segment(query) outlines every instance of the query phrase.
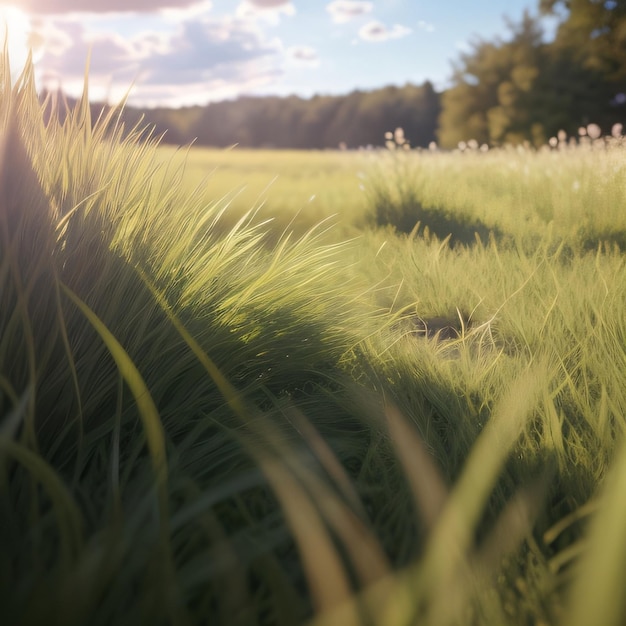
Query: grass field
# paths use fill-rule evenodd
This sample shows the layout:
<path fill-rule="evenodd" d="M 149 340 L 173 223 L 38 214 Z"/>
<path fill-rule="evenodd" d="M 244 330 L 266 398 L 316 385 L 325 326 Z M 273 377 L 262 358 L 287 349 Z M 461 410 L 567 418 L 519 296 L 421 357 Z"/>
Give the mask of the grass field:
<path fill-rule="evenodd" d="M 165 146 L 159 150 L 158 159 L 171 166 L 184 166 L 185 186 L 197 189 L 211 199 L 228 198 L 230 219 L 225 223 L 232 226 L 232 219 L 254 208 L 258 209 L 261 217 L 272 219 L 272 233 L 287 229 L 302 234 L 326 218 L 336 225 L 336 238 L 347 236 L 363 224 L 368 204 L 362 180 L 371 162 L 371 155 L 344 151 L 292 151 L 246 150 L 235 147 L 229 150 L 194 148 L 186 150 Z M 351 220 L 340 219 L 347 214 Z"/>
<path fill-rule="evenodd" d="M 621 583 L 626 569 L 626 449 L 624 445 L 626 386 L 625 154 L 620 139 L 548 151 L 501 150 L 484 153 L 351 152 L 285 153 L 165 149 L 117 126 L 114 112 L 93 126 L 85 99 L 63 125 L 44 122 L 29 69 L 12 90 L 6 66 L 0 78 L 2 137 L 0 184 L 0 611 L 6 624 L 179 624 L 376 625 L 443 624 L 619 625 L 626 619 Z"/>

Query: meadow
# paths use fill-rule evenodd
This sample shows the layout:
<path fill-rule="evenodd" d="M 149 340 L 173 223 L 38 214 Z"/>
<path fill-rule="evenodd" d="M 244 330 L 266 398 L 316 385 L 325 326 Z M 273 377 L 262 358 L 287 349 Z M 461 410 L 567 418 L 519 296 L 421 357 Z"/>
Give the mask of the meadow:
<path fill-rule="evenodd" d="M 618 626 L 626 617 L 621 590 L 626 561 L 626 446 L 626 310 L 626 156 L 620 135 L 538 150 L 508 148 L 458 151 L 258 152 L 163 148 L 146 130 L 121 128 L 114 110 L 91 120 L 87 93 L 63 124 L 42 112 L 64 104 L 38 101 L 30 67 L 12 88 L 6 63 L 0 78 L 0 608 L 6 624 L 238 624 L 317 625 L 505 624 Z"/>

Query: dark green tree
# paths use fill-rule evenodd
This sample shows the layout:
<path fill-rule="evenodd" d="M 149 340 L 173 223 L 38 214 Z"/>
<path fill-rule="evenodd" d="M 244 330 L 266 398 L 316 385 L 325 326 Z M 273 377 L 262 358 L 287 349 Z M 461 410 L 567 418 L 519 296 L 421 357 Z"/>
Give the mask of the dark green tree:
<path fill-rule="evenodd" d="M 571 125 L 592 121 L 598 123 L 607 131 L 613 122 L 625 122 L 626 114 L 626 2 L 622 0 L 541 0 L 540 6 L 543 13 L 558 14 L 562 16 L 554 41 L 550 47 L 550 62 L 545 66 L 549 73 L 543 85 L 554 79 L 560 99 L 560 106 L 571 111 Z M 564 77 L 569 79 L 567 90 L 563 84 Z"/>
<path fill-rule="evenodd" d="M 599 124 L 608 133 L 613 123 L 626 121 L 626 2 L 622 0 L 540 0 L 540 14 L 558 14 L 560 20 L 554 41 L 544 42 L 539 18 L 526 13 L 519 24 L 509 23 L 511 37 L 507 40 L 477 41 L 470 52 L 461 56 L 460 61 L 454 66 L 453 85 L 442 97 L 442 111 L 438 135 L 443 146 L 451 147 L 461 140 L 475 139 L 496 144 L 529 140 L 538 146 L 562 129 L 571 134 L 591 122 Z"/>
<path fill-rule="evenodd" d="M 542 13 L 559 14 L 564 16 L 559 26 L 553 48 L 565 50 L 576 57 L 577 61 L 603 75 L 607 81 L 618 84 L 626 79 L 626 2 L 622 0 L 539 0 Z"/>
<path fill-rule="evenodd" d="M 392 86 L 370 92 L 356 91 L 344 96 L 315 96 L 307 100 L 296 96 L 285 97 L 242 97 L 237 100 L 211 103 L 204 107 L 194 107 L 183 109 L 160 109 L 140 110 L 129 107 L 124 112 L 124 119 L 130 126 L 142 118 L 146 124 L 154 125 L 158 134 L 165 132 L 163 141 L 179 145 L 195 141 L 196 145 L 223 147 L 238 144 L 242 147 L 316 149 L 336 148 L 342 142 L 353 148 L 370 144 L 383 145 L 385 132 L 401 126 L 413 146 L 426 146 L 435 139 L 436 124 L 441 110 L 440 97 L 430 82 L 418 86 L 408 84 L 403 87 Z"/>
<path fill-rule="evenodd" d="M 460 60 L 454 67 L 453 86 L 442 95 L 442 111 L 438 136 L 443 147 L 454 147 L 459 141 L 473 139 L 481 143 L 486 142 L 497 144 L 505 142 L 518 142 L 525 139 L 541 141 L 544 133 L 536 114 L 532 109 L 535 85 L 541 70 L 544 53 L 543 34 L 538 21 L 527 12 L 519 24 L 507 23 L 512 36 L 507 40 L 498 39 L 493 42 L 482 40 L 475 41 L 471 51 L 462 55 Z"/>

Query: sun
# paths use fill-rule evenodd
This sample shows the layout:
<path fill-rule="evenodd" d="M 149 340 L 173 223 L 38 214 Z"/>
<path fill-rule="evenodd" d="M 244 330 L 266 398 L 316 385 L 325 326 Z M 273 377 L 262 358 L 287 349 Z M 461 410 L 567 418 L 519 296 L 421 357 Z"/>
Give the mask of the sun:
<path fill-rule="evenodd" d="M 28 15 L 23 11 L 13 6 L 0 3 L 0 46 L 7 46 L 12 70 L 12 73 L 21 71 L 27 59 L 31 40 L 32 27 Z"/>

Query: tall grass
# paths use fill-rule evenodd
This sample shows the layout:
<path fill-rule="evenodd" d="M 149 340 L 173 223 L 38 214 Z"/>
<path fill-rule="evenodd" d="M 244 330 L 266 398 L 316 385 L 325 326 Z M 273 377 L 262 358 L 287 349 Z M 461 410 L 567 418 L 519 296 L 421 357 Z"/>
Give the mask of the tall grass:
<path fill-rule="evenodd" d="M 315 230 L 292 242 L 287 233 L 270 252 L 259 244 L 264 234 L 246 218 L 225 233 L 217 228 L 226 202 L 207 205 L 181 187 L 176 172 L 160 173 L 153 141 L 137 143 L 141 130 L 125 133 L 112 114 L 92 125 L 86 97 L 61 126 L 54 114 L 54 101 L 38 105 L 30 68 L 11 92 L 7 72 L 2 86 L 5 112 L 2 206 L 2 387 L 4 475 L 3 504 L 3 604 L 12 623 L 51 620 L 65 624 L 99 621 L 103 623 L 183 622 L 196 608 L 203 621 L 224 611 L 223 602 L 261 615 L 280 589 L 280 601 L 287 597 L 285 582 L 294 587 L 291 614 L 304 615 L 307 603 L 297 576 L 292 581 L 283 568 L 295 566 L 292 544 L 259 467 L 258 455 L 294 437 L 292 426 L 274 404 L 313 404 L 309 397 L 322 394 L 317 410 L 322 427 L 353 430 L 323 390 L 343 387 L 338 363 L 359 338 L 362 314 L 342 291 L 346 280 L 332 277 L 338 258 L 337 246 L 317 245 Z M 243 599 L 222 591 L 225 571 L 240 577 Z M 272 415 L 276 430 L 260 428 Z M 275 569 L 274 579 L 265 581 L 265 567 Z M 46 125 L 41 111 L 52 106 Z M 250 577 L 260 580 L 247 588 Z"/>
<path fill-rule="evenodd" d="M 623 249 L 626 245 L 626 224 L 620 207 L 624 201 L 624 185 L 626 174 L 623 157 L 623 138 L 610 137 L 601 140 L 570 144 L 562 142 L 555 148 L 546 147 L 538 151 L 522 147 L 508 147 L 488 151 L 472 150 L 449 152 L 417 152 L 391 151 L 381 155 L 370 179 L 368 191 L 374 210 L 374 219 L 380 224 L 391 224 L 402 232 L 410 233 L 417 223 L 442 239 L 451 234 L 453 242 L 473 244 L 476 232 L 485 243 L 491 233 L 504 243 L 512 240 L 532 251 L 550 233 L 557 243 L 564 243 L 578 251 L 594 249 L 601 243 L 617 244 Z"/>
<path fill-rule="evenodd" d="M 323 224 L 293 233 L 265 222 L 263 213 L 232 211 L 229 194 L 213 198 L 187 181 L 184 166 L 166 160 L 147 130 L 121 128 L 115 109 L 92 121 L 87 96 L 60 124 L 56 112 L 63 102 L 37 100 L 31 66 L 12 88 L 6 59 L 1 77 L 0 306 L 0 607 L 9 624 L 298 624 L 429 624 L 620 623 L 624 616 L 616 586 L 624 564 L 622 488 L 624 392 L 622 381 L 626 358 L 624 255 L 613 245 L 589 251 L 560 229 L 556 238 L 473 209 L 467 224 L 498 225 L 512 237 L 453 247 L 433 236 L 400 235 L 388 229 L 366 229 L 358 240 L 344 243 Z M 443 316 L 458 327 L 453 339 L 422 332 L 428 320 Z M 472 165 L 464 156 L 433 155 L 424 169 L 449 158 L 461 185 Z M 427 184 L 409 167 L 394 189 L 379 187 L 380 196 Z M 451 173 L 430 182 L 443 188 Z M 585 590 L 593 576 L 593 596 Z"/>
<path fill-rule="evenodd" d="M 491 233 L 503 245 L 523 245 L 526 251 L 534 250 L 550 234 L 555 248 L 562 243 L 576 251 L 595 250 L 598 244 L 626 246 L 626 227 L 620 207 L 624 200 L 623 137 L 611 137 L 592 141 L 583 137 L 578 144 L 562 141 L 555 147 L 545 147 L 539 150 L 522 147 L 447 152 L 435 150 L 276 152 L 243 150 L 236 147 L 227 151 L 194 148 L 176 155 L 171 147 L 164 147 L 158 152 L 161 162 L 185 162 L 185 185 L 197 187 L 198 192 L 212 198 L 228 197 L 232 207 L 227 223 L 256 205 L 263 217 L 272 220 L 272 231 L 279 234 L 287 227 L 301 233 L 328 217 L 335 225 L 331 233 L 337 239 L 350 238 L 365 230 L 367 226 L 391 226 L 400 232 L 410 233 L 416 225 L 443 240 L 451 234 L 450 244 L 473 245 L 477 235 L 487 244 Z"/>

